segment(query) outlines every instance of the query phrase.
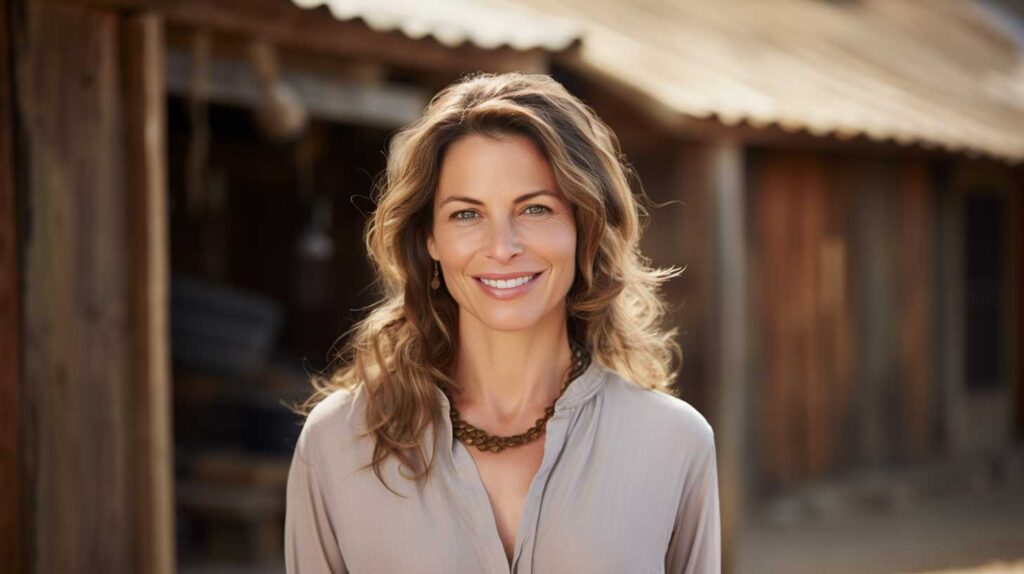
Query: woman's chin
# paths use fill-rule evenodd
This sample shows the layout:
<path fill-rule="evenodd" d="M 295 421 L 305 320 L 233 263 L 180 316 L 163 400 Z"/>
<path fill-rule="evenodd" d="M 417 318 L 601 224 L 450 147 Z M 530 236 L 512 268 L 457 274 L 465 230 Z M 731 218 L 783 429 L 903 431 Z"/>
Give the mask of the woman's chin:
<path fill-rule="evenodd" d="M 539 325 L 542 321 L 542 315 L 524 310 L 505 309 L 477 316 L 477 318 L 482 325 L 488 329 L 495 331 L 506 332 L 511 332 L 528 330 Z"/>

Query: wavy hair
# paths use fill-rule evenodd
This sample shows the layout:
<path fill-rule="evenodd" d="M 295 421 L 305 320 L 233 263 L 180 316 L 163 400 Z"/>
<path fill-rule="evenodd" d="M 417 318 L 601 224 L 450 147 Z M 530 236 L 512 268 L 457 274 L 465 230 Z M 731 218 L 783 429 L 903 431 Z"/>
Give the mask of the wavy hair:
<path fill-rule="evenodd" d="M 568 335 L 586 346 L 594 359 L 639 386 L 674 395 L 672 357 L 683 358 L 675 338 L 677 329 L 664 330 L 660 324 L 667 309 L 658 287 L 683 270 L 654 268 L 639 249 L 639 240 L 648 222 L 648 199 L 639 185 L 633 191 L 629 178 L 638 180 L 621 151 L 617 137 L 595 112 L 548 75 L 516 73 L 494 74 L 477 73 L 465 76 L 433 96 L 421 117 L 394 134 L 389 145 L 386 169 L 375 182 L 376 209 L 365 230 L 365 243 L 384 296 L 346 333 L 347 341 L 331 362 L 342 363 L 330 373 L 311 377 L 315 392 L 296 410 L 306 416 L 317 403 L 339 389 L 362 388 L 366 400 L 364 436 L 374 434 L 375 444 L 370 465 L 382 484 L 381 465 L 392 455 L 418 479 L 429 475 L 434 452 L 428 462 L 422 446 L 424 434 L 440 407 L 435 387 L 457 388 L 451 374 L 458 343 L 458 306 L 445 287 L 430 289 L 433 263 L 426 246 L 433 220 L 433 200 L 445 151 L 455 140 L 472 133 L 496 138 L 513 135 L 526 136 L 546 155 L 560 188 L 573 206 L 577 229 L 576 273 L 566 301 Z"/>

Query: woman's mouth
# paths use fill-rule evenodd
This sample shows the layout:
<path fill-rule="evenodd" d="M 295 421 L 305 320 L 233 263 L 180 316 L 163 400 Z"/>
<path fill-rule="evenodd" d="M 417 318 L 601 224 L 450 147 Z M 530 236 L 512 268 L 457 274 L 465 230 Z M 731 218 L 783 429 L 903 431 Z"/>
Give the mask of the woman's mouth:
<path fill-rule="evenodd" d="M 505 300 L 518 297 L 528 292 L 536 284 L 539 277 L 544 272 L 531 273 L 500 280 L 495 280 L 477 277 L 473 277 L 485 293 L 497 299 Z"/>

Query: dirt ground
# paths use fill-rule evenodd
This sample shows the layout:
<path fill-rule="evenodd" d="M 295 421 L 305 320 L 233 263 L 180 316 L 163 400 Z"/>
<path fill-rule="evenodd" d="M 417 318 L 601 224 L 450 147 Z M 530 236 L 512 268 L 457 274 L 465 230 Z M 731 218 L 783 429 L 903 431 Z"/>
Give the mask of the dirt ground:
<path fill-rule="evenodd" d="M 1024 488 L 1018 486 L 981 491 L 966 491 L 874 509 L 843 509 L 793 520 L 780 519 L 779 515 L 749 519 L 743 527 L 737 565 L 739 574 L 803 573 L 826 574 L 904 573 L 964 571 L 991 574 L 1003 572 L 1024 573 Z"/>

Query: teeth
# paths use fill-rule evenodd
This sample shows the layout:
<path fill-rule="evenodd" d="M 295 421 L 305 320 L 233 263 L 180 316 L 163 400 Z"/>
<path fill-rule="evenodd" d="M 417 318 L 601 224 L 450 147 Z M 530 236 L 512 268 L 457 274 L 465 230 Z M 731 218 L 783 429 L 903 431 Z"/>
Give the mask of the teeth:
<path fill-rule="evenodd" d="M 532 275 L 528 276 L 525 276 L 510 280 L 497 280 L 481 279 L 482 282 L 487 285 L 495 288 L 506 289 L 517 287 L 529 282 L 536 275 Z"/>

